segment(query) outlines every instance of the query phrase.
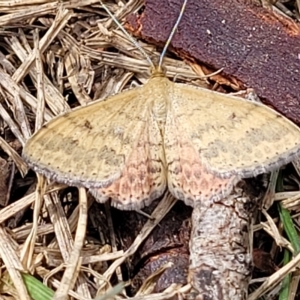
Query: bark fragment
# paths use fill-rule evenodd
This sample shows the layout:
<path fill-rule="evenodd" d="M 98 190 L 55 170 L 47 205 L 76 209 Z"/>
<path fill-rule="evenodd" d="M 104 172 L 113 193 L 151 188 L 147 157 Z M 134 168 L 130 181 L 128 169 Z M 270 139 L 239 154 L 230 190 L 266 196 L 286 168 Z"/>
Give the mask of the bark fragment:
<path fill-rule="evenodd" d="M 231 80 L 232 84 L 240 88 L 253 88 L 261 99 L 267 104 L 271 105 L 288 118 L 300 125 L 300 101 L 298 87 L 300 85 L 299 66 L 300 40 L 300 28 L 297 24 L 262 7 L 258 6 L 247 0 L 235 0 L 231 1 L 223 0 L 189 0 L 183 17 L 179 25 L 177 32 L 172 40 L 170 49 L 185 59 L 201 62 L 216 70 L 223 68 L 222 75 Z M 129 23 L 134 31 L 142 38 L 153 43 L 164 45 L 177 18 L 183 1 L 181 0 L 166 1 L 146 0 L 144 12 L 140 19 L 129 18 Z"/>
<path fill-rule="evenodd" d="M 241 300 L 246 299 L 247 293 L 252 267 L 251 251 L 249 242 L 250 234 L 250 221 L 253 201 L 250 193 L 246 191 L 246 186 L 241 182 L 239 187 L 235 188 L 231 195 L 216 203 L 204 203 L 194 208 L 192 215 L 192 229 L 190 241 L 190 260 L 189 279 L 197 295 L 195 299 L 200 300 L 230 300 Z"/>

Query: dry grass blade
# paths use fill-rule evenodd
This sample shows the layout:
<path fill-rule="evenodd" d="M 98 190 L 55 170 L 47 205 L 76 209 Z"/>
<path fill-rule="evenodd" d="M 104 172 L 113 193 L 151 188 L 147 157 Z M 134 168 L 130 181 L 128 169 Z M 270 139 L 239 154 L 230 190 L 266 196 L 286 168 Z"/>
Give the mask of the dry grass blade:
<path fill-rule="evenodd" d="M 284 277 L 288 274 L 293 271 L 293 270 L 300 262 L 300 254 L 299 254 L 293 258 L 290 262 L 275 273 L 267 279 L 265 281 L 256 291 L 249 295 L 248 300 L 255 300 L 257 299 L 275 286 L 281 281 L 282 281 Z"/>
<path fill-rule="evenodd" d="M 19 200 L 0 210 L 0 222 L 2 223 L 9 219 L 9 218 L 13 216 L 18 212 L 32 204 L 35 200 L 35 195 L 34 193 L 24 197 Z"/>
<path fill-rule="evenodd" d="M 14 74 L 12 79 L 18 82 L 22 78 L 29 72 L 34 83 L 38 82 L 37 81 L 37 75 L 43 76 L 43 80 L 45 97 L 46 101 L 50 108 L 54 113 L 56 115 L 66 111 L 68 108 L 62 96 L 53 84 L 48 78 L 45 74 L 38 73 L 36 67 L 30 67 L 36 57 L 36 52 L 32 50 L 24 34 L 21 34 L 22 42 L 17 39 L 18 38 L 12 37 L 10 40 L 13 49 L 18 56 L 23 62 L 22 64 Z M 40 55 L 41 53 L 42 55 L 44 51 L 58 34 L 66 25 L 68 21 L 71 17 L 72 13 L 67 10 L 63 10 L 60 14 L 57 15 L 55 20 L 47 32 L 40 41 L 38 46 Z M 23 44 L 27 45 L 26 49 Z"/>
<path fill-rule="evenodd" d="M 63 39 L 62 43 L 68 53 L 65 59 L 65 67 L 70 85 L 74 94 L 81 105 L 86 105 L 93 100 L 89 97 L 89 91 L 85 88 L 86 81 L 93 82 L 94 76 L 93 77 L 94 72 L 89 64 L 91 63 L 83 57 L 78 55 L 78 49 L 74 48 L 76 47 L 72 40 L 72 43 L 68 43 L 67 39 Z"/>
<path fill-rule="evenodd" d="M 10 128 L 12 131 L 21 142 L 23 144 L 25 144 L 25 137 L 24 139 L 23 135 L 19 129 L 19 128 L 15 122 L 15 121 L 12 120 L 10 116 L 6 111 L 2 105 L 0 103 L 0 112 L 1 116 L 6 122 L 10 127 Z"/>
<path fill-rule="evenodd" d="M 31 271 L 32 272 L 35 270 L 31 270 L 33 254 L 34 252 L 35 242 L 37 234 L 38 221 L 43 200 L 43 196 L 45 192 L 45 178 L 42 176 L 38 175 L 38 183 L 37 185 L 35 201 L 33 219 L 33 225 L 31 231 L 26 240 L 20 256 L 22 262 L 25 267 L 26 265 L 26 269 Z"/>
<path fill-rule="evenodd" d="M 24 285 L 20 271 L 24 271 L 22 264 L 17 255 L 15 249 L 16 245 L 10 236 L 2 226 L 0 226 L 0 254 L 3 261 L 9 274 L 6 284 L 9 285 L 11 279 L 11 285 L 17 286 L 17 291 L 16 296 L 20 296 L 20 299 L 25 300 L 29 300 L 31 299 L 28 294 L 25 285 Z"/>
<path fill-rule="evenodd" d="M 168 268 L 172 267 L 172 263 L 170 262 L 169 262 L 162 266 L 147 278 L 145 282 L 142 285 L 136 294 L 136 298 L 137 297 L 141 295 L 145 295 L 153 293 L 154 290 L 158 280 L 161 276 Z"/>
<path fill-rule="evenodd" d="M 16 165 L 21 174 L 24 176 L 26 175 L 28 171 L 28 167 L 27 166 L 16 151 L 1 137 L 0 138 L 0 147 L 1 147 L 3 151 L 9 155 Z"/>
<path fill-rule="evenodd" d="M 273 238 L 275 242 L 280 248 L 283 247 L 287 248 L 288 249 L 293 253 L 293 248 L 290 242 L 285 239 L 280 233 L 274 221 L 267 212 L 263 209 L 262 208 L 262 212 L 266 218 L 267 222 L 263 222 L 262 225 L 263 229 Z"/>
<path fill-rule="evenodd" d="M 111 278 L 117 268 L 129 257 L 135 253 L 138 248 L 147 237 L 150 233 L 168 212 L 170 210 L 177 200 L 173 196 L 167 193 L 157 206 L 153 212 L 150 219 L 144 225 L 142 230 L 136 237 L 130 248 L 126 251 L 122 257 L 114 261 L 111 265 L 103 275 L 107 282 Z M 102 287 L 100 287 L 99 292 L 103 288 L 105 283 L 103 283 Z"/>
<path fill-rule="evenodd" d="M 60 10 L 59 10 L 55 20 L 52 24 L 48 31 L 43 37 L 40 42 L 38 47 L 39 47 L 41 53 L 45 52 L 44 51 L 56 37 L 56 36 L 65 26 L 72 15 L 72 13 L 67 10 L 63 9 L 62 9 Z M 36 57 L 36 52 L 32 51 L 30 55 L 28 55 L 21 65 L 14 74 L 13 79 L 17 82 L 19 82 L 26 74 L 31 65 Z"/>
<path fill-rule="evenodd" d="M 72 290 L 73 286 L 75 285 L 81 264 L 80 259 L 80 255 L 82 248 L 84 244 L 85 236 L 87 225 L 87 197 L 85 188 L 79 188 L 79 213 L 78 224 L 75 237 L 74 242 L 69 258 L 67 262 L 67 267 L 63 276 L 59 287 L 55 293 L 55 295 L 53 299 L 57 300 L 62 299 L 66 299 L 68 294 L 69 290 Z"/>
<path fill-rule="evenodd" d="M 42 126 L 43 122 L 43 118 L 45 110 L 45 101 L 44 76 L 43 67 L 41 59 L 41 54 L 39 46 L 39 39 L 38 32 L 36 29 L 34 32 L 34 41 L 35 55 L 36 61 L 37 81 L 37 98 L 38 102 L 36 120 L 35 127 L 35 131 L 36 131 Z"/>
<path fill-rule="evenodd" d="M 154 293 L 147 295 L 143 295 L 130 298 L 130 300 L 161 300 L 174 299 L 174 297 L 180 299 L 186 295 L 190 291 L 191 287 L 189 284 L 182 287 L 182 286 L 175 284 L 171 284 L 168 288 L 161 293 Z"/>
<path fill-rule="evenodd" d="M 0 74 L 0 84 L 2 88 L 6 91 L 6 99 L 13 104 L 14 103 L 12 99 L 13 99 L 14 95 L 16 94 L 21 97 L 22 100 L 27 104 L 35 111 L 36 111 L 37 105 L 37 101 L 34 96 L 33 96 L 26 90 L 21 85 L 17 85 L 11 78 L 12 77 L 8 75 L 1 71 Z M 48 108 L 44 116 L 45 121 L 50 120 L 54 117 L 53 116 L 49 110 Z M 17 137 L 20 138 L 20 141 L 24 140 L 23 136 L 17 134 Z M 14 132 L 14 126 L 10 129 Z M 12 123 L 8 123 L 9 126 Z"/>
<path fill-rule="evenodd" d="M 27 8 L 20 9 L 19 11 L 9 14 L 4 15 L 0 17 L 0 26 L 6 26 L 12 23 L 13 22 L 17 22 L 40 15 L 43 15 L 55 13 L 57 6 L 58 2 L 54 2 L 52 3 Z"/>

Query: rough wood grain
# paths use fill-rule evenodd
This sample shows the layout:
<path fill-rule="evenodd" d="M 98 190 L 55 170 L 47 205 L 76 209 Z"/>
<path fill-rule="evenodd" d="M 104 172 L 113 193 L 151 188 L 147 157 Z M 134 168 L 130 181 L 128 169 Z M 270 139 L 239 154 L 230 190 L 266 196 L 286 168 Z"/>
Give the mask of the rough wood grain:
<path fill-rule="evenodd" d="M 201 300 L 213 299 L 216 300 L 243 300 L 247 298 L 247 293 L 252 267 L 252 255 L 249 243 L 251 212 L 254 206 L 253 197 L 248 191 L 248 187 L 244 182 L 240 182 L 231 195 L 216 203 L 210 203 L 206 202 L 194 208 L 192 215 L 192 229 L 190 241 L 190 260 L 189 279 L 197 295 L 194 299 Z"/>
<path fill-rule="evenodd" d="M 300 124 L 300 100 L 298 88 L 300 81 L 300 66 L 299 62 L 300 44 L 300 31 L 299 26 L 286 18 L 277 16 L 271 11 L 258 6 L 247 0 L 235 0 L 231 1 L 221 0 L 190 0 L 187 5 L 184 15 L 177 32 L 172 40 L 170 49 L 184 58 L 201 62 L 214 69 L 223 69 L 223 75 L 231 79 L 232 83 L 242 88 L 253 88 L 262 100 L 296 123 Z M 166 1 L 146 0 L 144 13 L 140 19 L 129 18 L 129 23 L 139 36 L 153 43 L 164 45 L 170 31 L 173 26 L 178 15 L 182 0 Z"/>

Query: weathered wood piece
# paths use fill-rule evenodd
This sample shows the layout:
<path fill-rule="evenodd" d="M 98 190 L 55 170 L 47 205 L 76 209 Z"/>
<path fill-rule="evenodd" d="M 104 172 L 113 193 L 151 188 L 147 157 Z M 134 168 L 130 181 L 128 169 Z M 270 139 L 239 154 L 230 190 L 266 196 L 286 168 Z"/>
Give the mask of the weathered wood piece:
<path fill-rule="evenodd" d="M 299 59 L 300 47 L 300 30 L 297 24 L 247 0 L 235 0 L 231 1 L 221 0 L 190 0 L 187 5 L 186 10 L 177 32 L 172 40 L 170 49 L 182 57 L 191 60 L 199 61 L 216 70 L 223 68 L 222 74 L 231 80 L 233 84 L 241 88 L 253 88 L 262 100 L 296 123 L 300 124 L 300 100 L 298 88 L 300 84 L 300 63 Z M 167 1 L 145 0 L 145 9 L 140 19 L 129 18 L 129 22 L 138 35 L 144 39 L 157 44 L 164 45 L 170 31 L 176 21 L 182 0 Z"/>
<path fill-rule="evenodd" d="M 247 298 L 247 293 L 252 267 L 252 255 L 249 241 L 251 232 L 250 227 L 251 213 L 254 206 L 253 196 L 244 182 L 240 182 L 240 186 L 235 188 L 231 195 L 215 203 L 204 202 L 194 208 L 192 215 L 192 229 L 190 241 L 190 260 L 189 279 L 195 291 L 197 300 L 211 299 L 216 300 L 243 300 Z"/>

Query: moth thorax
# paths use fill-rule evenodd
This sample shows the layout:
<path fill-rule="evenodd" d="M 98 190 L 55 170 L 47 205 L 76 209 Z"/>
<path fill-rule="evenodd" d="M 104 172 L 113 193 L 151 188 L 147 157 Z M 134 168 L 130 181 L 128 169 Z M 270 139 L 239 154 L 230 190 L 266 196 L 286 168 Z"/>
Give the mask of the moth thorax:
<path fill-rule="evenodd" d="M 166 119 L 166 102 L 164 101 L 155 101 L 155 102 L 152 109 L 153 116 L 155 121 L 156 121 L 160 128 L 161 129 L 165 127 Z"/>

